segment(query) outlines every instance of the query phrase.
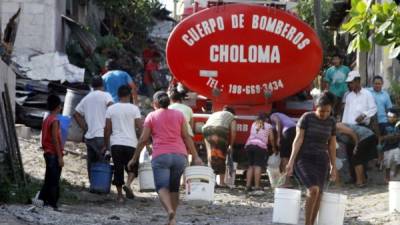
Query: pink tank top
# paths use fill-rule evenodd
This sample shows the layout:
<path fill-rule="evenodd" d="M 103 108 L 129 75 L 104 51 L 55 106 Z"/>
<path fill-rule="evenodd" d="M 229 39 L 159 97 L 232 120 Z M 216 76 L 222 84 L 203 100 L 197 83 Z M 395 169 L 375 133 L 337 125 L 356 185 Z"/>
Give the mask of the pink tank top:
<path fill-rule="evenodd" d="M 264 123 L 264 129 L 262 129 L 262 128 L 257 131 L 256 127 L 256 123 L 254 122 L 251 127 L 250 134 L 249 138 L 247 139 L 246 146 L 249 145 L 255 145 L 260 147 L 264 149 L 267 149 L 268 141 L 268 137 L 270 133 L 271 131 L 272 133 L 272 126 L 268 123 Z"/>

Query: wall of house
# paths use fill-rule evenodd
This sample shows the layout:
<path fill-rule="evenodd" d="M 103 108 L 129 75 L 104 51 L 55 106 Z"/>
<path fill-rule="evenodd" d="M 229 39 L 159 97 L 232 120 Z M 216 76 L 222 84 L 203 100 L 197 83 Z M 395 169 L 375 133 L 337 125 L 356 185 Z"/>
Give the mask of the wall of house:
<path fill-rule="evenodd" d="M 392 79 L 393 80 L 400 80 L 400 62 L 396 59 L 389 59 L 389 51 L 388 47 L 384 47 L 376 45 L 374 45 L 370 51 L 366 52 L 357 52 L 357 69 L 360 73 L 362 77 L 362 84 L 365 86 L 372 86 L 372 80 L 375 75 L 379 75 L 383 77 L 384 81 L 383 89 L 387 90 L 390 89 Z"/>
<path fill-rule="evenodd" d="M 1 59 L 0 61 L 0 92 L 1 94 L 4 90 L 4 83 L 7 83 L 9 90 L 11 101 L 12 107 L 15 111 L 15 95 L 16 77 L 15 73 L 12 71 L 10 67 L 5 64 Z M 7 149 L 6 140 L 3 129 L 2 128 L 1 130 L 2 126 L 0 123 L 0 177 L 4 177 L 7 173 L 8 170 L 6 160 L 8 160 L 7 157 L 6 153 Z M 5 120 L 5 118 L 0 118 L 0 120 Z M 2 107 L 1 106 L 0 111 Z"/>
<path fill-rule="evenodd" d="M 20 17 L 17 35 L 14 47 L 16 53 L 22 52 L 26 49 L 32 49 L 45 53 L 59 50 L 63 47 L 61 42 L 62 36 L 61 14 L 65 13 L 65 0 L 0 0 L 0 11 L 1 25 L 3 32 L 9 20 L 21 6 L 22 11 Z"/>

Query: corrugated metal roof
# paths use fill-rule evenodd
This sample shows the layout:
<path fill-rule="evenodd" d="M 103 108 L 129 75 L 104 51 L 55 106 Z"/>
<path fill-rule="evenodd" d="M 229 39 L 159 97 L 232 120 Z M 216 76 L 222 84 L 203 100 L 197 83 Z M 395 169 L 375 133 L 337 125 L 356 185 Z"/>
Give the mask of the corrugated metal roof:
<path fill-rule="evenodd" d="M 97 45 L 97 41 L 94 35 L 88 31 L 85 27 L 72 19 L 68 17 L 63 15 L 62 18 L 65 23 L 71 29 L 72 35 L 74 35 L 77 39 L 79 43 L 86 53 L 90 55 L 95 51 Z"/>

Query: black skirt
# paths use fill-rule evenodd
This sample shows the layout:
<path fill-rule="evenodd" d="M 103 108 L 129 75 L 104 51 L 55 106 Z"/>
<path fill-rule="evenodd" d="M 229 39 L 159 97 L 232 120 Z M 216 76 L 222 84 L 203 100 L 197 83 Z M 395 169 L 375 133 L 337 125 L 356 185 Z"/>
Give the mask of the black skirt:
<path fill-rule="evenodd" d="M 295 172 L 298 177 L 302 183 L 307 189 L 313 186 L 319 186 L 322 191 L 323 188 L 328 175 L 329 169 L 329 158 L 327 153 L 315 154 L 303 154 L 299 153 L 299 155 L 294 167 Z"/>

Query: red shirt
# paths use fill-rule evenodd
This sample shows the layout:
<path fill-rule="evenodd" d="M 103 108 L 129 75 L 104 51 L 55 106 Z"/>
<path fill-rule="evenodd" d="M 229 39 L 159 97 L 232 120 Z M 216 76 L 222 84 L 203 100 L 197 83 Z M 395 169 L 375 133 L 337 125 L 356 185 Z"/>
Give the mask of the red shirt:
<path fill-rule="evenodd" d="M 45 153 L 57 155 L 58 154 L 56 148 L 57 147 L 53 144 L 52 137 L 52 124 L 55 122 L 59 123 L 59 121 L 56 115 L 53 115 L 51 114 L 43 121 L 42 126 L 42 149 L 43 147 Z M 60 144 L 61 142 L 61 130 L 60 127 L 57 133 L 57 138 Z M 62 149 L 61 149 L 62 151 L 64 150 Z"/>
<path fill-rule="evenodd" d="M 155 71 L 159 70 L 159 64 L 154 62 L 155 61 L 151 60 L 147 63 L 145 70 L 145 74 L 143 83 L 144 82 L 147 86 L 148 85 L 153 83 L 153 79 L 151 75 L 153 71 Z"/>
<path fill-rule="evenodd" d="M 142 56 L 144 64 L 147 64 L 150 59 L 152 58 L 156 51 L 152 49 L 148 48 L 145 48 L 143 51 L 143 56 Z"/>

